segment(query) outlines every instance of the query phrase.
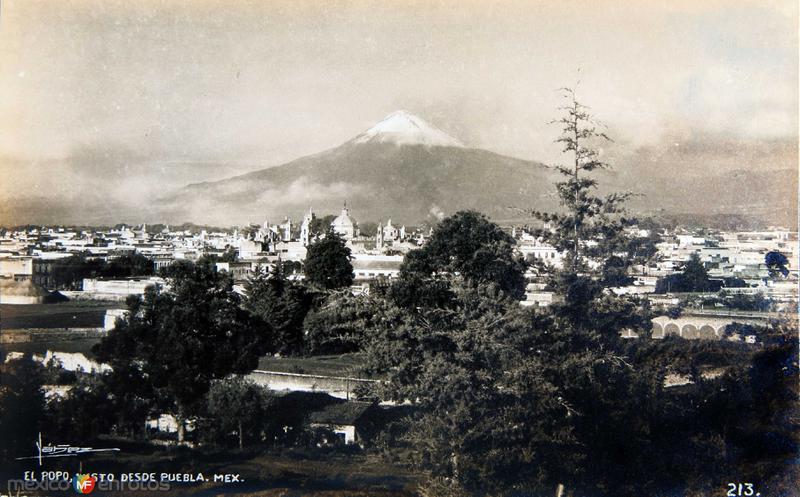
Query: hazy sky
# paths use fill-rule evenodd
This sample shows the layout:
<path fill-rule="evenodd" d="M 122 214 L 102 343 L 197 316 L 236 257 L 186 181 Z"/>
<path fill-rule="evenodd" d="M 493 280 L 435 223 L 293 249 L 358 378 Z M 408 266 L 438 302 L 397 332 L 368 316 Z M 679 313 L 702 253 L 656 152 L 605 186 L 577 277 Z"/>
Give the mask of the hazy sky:
<path fill-rule="evenodd" d="M 609 126 L 619 148 L 632 157 L 644 150 L 695 147 L 708 168 L 728 163 L 743 151 L 765 151 L 755 167 L 794 167 L 798 124 L 798 14 L 796 1 L 463 1 L 222 1 L 3 0 L 0 17 L 0 195 L 5 203 L 22 194 L 87 196 L 101 188 L 121 196 L 161 192 L 179 185 L 272 165 L 338 145 L 396 109 L 406 109 L 438 125 L 469 145 L 524 158 L 552 161 L 556 158 L 555 129 L 547 125 L 559 103 L 556 89 L 580 79 L 579 95 Z"/>

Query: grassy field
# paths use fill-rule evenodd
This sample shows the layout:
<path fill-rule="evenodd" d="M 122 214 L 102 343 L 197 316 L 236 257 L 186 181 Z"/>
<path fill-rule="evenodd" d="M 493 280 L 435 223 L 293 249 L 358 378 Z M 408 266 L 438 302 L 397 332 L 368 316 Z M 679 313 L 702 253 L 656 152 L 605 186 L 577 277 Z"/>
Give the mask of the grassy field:
<path fill-rule="evenodd" d="M 80 301 L 70 301 L 50 304 L 16 305 L 0 304 L 0 328 L 5 329 L 34 328 L 80 328 L 103 327 L 105 311 L 111 308 L 122 308 L 124 304 L 116 302 Z"/>

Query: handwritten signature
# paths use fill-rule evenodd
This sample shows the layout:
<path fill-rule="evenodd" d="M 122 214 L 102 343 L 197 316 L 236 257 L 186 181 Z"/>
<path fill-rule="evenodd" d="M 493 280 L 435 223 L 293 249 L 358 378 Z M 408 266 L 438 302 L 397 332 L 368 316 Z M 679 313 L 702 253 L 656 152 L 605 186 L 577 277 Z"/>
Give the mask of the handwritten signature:
<path fill-rule="evenodd" d="M 15 460 L 38 459 L 39 465 L 42 466 L 42 459 L 46 458 L 63 457 L 76 457 L 81 454 L 89 453 L 102 452 L 120 451 L 120 448 L 105 448 L 97 449 L 89 447 L 79 447 L 62 444 L 54 445 L 51 444 L 43 445 L 41 432 L 40 431 L 38 439 L 35 443 L 39 455 L 33 456 L 19 457 Z"/>

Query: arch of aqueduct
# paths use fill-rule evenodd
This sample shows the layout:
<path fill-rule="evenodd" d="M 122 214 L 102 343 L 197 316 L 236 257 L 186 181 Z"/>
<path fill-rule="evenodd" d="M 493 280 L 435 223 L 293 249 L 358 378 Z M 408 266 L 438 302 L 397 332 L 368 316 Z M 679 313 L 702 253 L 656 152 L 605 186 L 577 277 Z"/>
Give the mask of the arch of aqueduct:
<path fill-rule="evenodd" d="M 673 319 L 667 316 L 660 316 L 652 319 L 652 338 L 657 339 L 663 338 L 670 335 L 676 335 L 688 339 L 719 339 L 723 337 L 723 333 L 727 325 L 731 323 L 731 319 L 723 319 L 710 317 L 694 316 L 690 316 Z"/>

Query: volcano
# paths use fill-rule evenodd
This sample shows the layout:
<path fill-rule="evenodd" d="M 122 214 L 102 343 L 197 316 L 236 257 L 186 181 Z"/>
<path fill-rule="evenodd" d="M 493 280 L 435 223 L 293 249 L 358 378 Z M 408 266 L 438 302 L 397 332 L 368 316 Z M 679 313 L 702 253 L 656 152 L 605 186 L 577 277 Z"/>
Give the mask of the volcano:
<path fill-rule="evenodd" d="M 337 213 L 345 199 L 358 219 L 374 221 L 391 218 L 407 224 L 435 221 L 460 209 L 476 209 L 494 218 L 507 218 L 552 196 L 552 173 L 540 163 L 505 156 L 485 150 L 466 147 L 461 141 L 406 110 L 393 113 L 359 135 L 337 147 L 280 165 L 219 181 L 191 184 L 163 202 L 169 218 L 194 220 L 207 223 L 224 225 L 300 216 L 311 207 L 319 213 Z"/>

